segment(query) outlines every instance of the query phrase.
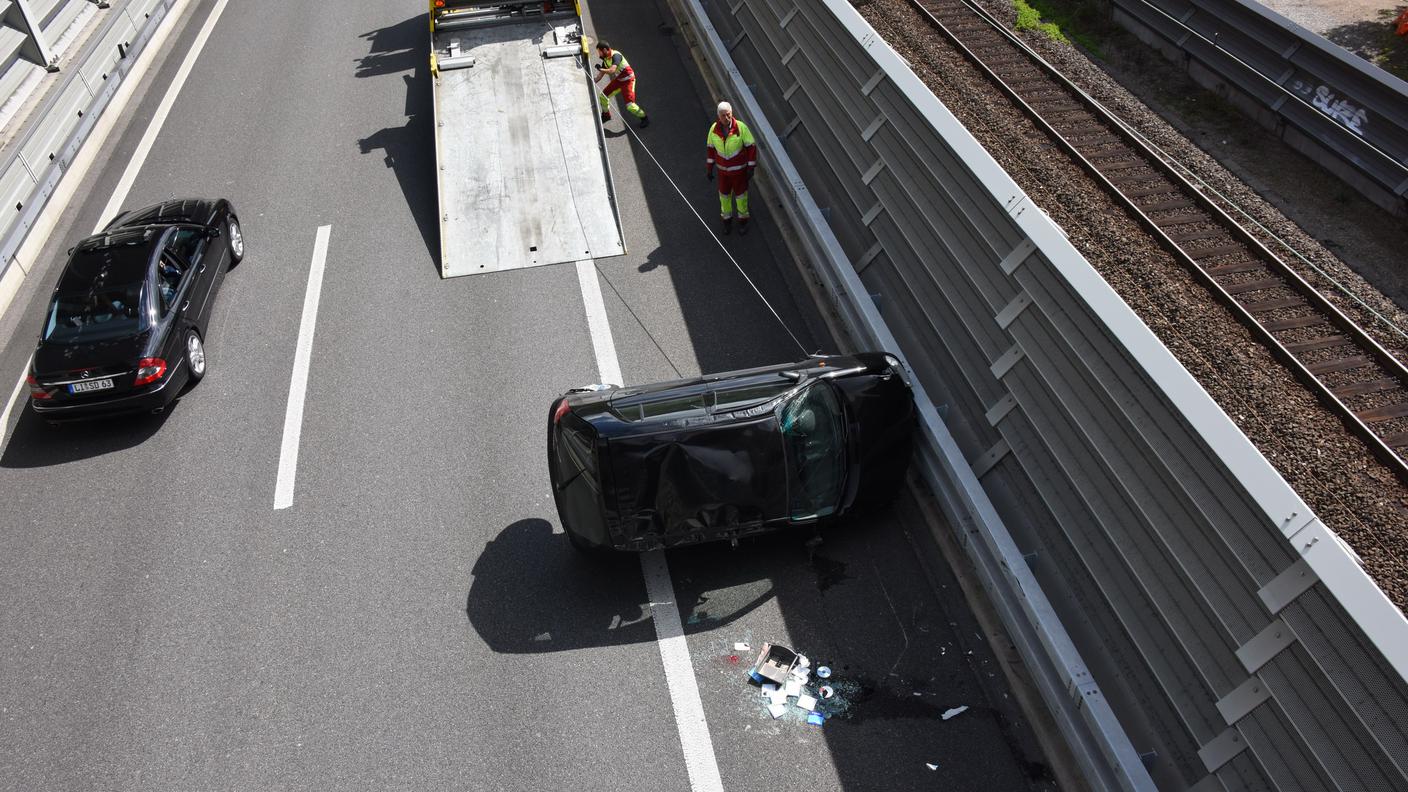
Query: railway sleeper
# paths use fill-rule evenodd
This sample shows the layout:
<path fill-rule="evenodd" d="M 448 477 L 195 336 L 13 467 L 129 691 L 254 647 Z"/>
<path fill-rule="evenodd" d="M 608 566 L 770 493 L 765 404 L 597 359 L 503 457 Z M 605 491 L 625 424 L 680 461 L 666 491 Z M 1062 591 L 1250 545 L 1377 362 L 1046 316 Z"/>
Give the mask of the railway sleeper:
<path fill-rule="evenodd" d="M 1337 358 L 1307 365 L 1307 369 L 1313 374 L 1318 375 L 1351 370 L 1371 366 L 1372 362 L 1364 356 L 1355 356 L 1346 358 Z"/>
<path fill-rule="evenodd" d="M 1170 182 L 1162 176 L 1156 176 L 1157 182 L 1149 186 L 1122 190 L 1125 196 L 1131 198 L 1140 198 L 1158 195 L 1177 195 L 1181 194 L 1178 186 Z"/>
<path fill-rule="evenodd" d="M 1218 237 L 1226 237 L 1226 233 L 1223 229 L 1217 228 L 1212 228 L 1180 234 L 1171 234 L 1170 237 L 1174 242 L 1181 245 L 1186 242 L 1196 241 Z"/>
<path fill-rule="evenodd" d="M 1408 433 L 1396 433 L 1394 434 L 1386 435 L 1381 438 L 1385 444 L 1395 449 L 1408 447 Z"/>
<path fill-rule="evenodd" d="M 1247 247 L 1239 243 L 1230 243 L 1211 247 L 1205 247 L 1189 249 L 1184 249 L 1191 257 L 1197 260 L 1208 259 L 1247 251 Z"/>
<path fill-rule="evenodd" d="M 1274 332 L 1310 327 L 1323 326 L 1328 326 L 1328 322 L 1321 314 L 1312 314 L 1304 316 L 1264 322 L 1263 327 L 1268 330 Z"/>
<path fill-rule="evenodd" d="M 1291 352 L 1298 352 L 1332 348 L 1340 346 L 1352 345 L 1351 341 L 1342 335 L 1328 335 L 1314 338 L 1299 342 L 1282 343 Z"/>
<path fill-rule="evenodd" d="M 1235 295 L 1256 291 L 1261 291 L 1285 286 L 1285 283 L 1280 278 L 1270 277 L 1237 284 L 1223 285 L 1222 287 L 1227 293 Z"/>
<path fill-rule="evenodd" d="M 1141 210 L 1146 213 L 1153 212 L 1171 210 L 1177 210 L 1193 208 L 1194 204 L 1190 201 L 1184 198 L 1176 198 L 1167 200 L 1141 207 Z M 1201 220 L 1206 221 L 1206 217 L 1202 217 Z"/>
<path fill-rule="evenodd" d="M 1122 171 L 1137 168 L 1149 168 L 1148 163 L 1141 159 L 1135 158 L 1131 159 L 1116 160 L 1102 165 L 1102 171 L 1109 173 L 1117 171 Z"/>
<path fill-rule="evenodd" d="M 1209 267 L 1203 269 L 1207 274 L 1217 276 L 1262 270 L 1266 269 L 1263 262 L 1252 260 L 1236 262 Z"/>
<path fill-rule="evenodd" d="M 1298 297 L 1284 297 L 1256 302 L 1244 303 L 1243 308 L 1253 314 L 1289 308 L 1304 306 L 1305 302 L 1304 298 Z"/>
<path fill-rule="evenodd" d="M 1379 378 L 1381 379 L 1366 380 L 1332 388 L 1332 393 L 1337 397 L 1342 398 L 1383 392 L 1402 388 L 1401 384 L 1395 378 Z"/>
<path fill-rule="evenodd" d="M 1376 423 L 1391 420 L 1408 416 L 1408 403 L 1401 402 L 1361 411 L 1356 411 L 1355 415 L 1362 421 L 1366 423 Z"/>
<path fill-rule="evenodd" d="M 1196 223 L 1205 223 L 1209 221 L 1208 217 L 1203 214 L 1186 214 L 1166 218 L 1154 219 L 1153 222 L 1161 229 L 1173 228 L 1184 225 Z"/>

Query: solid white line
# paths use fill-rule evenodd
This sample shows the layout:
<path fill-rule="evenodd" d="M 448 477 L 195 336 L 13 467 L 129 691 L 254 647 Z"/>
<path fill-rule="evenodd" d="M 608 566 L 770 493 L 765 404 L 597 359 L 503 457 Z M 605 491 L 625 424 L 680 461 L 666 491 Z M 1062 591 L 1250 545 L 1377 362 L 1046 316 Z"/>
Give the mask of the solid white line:
<path fill-rule="evenodd" d="M 32 355 L 27 361 L 24 369 L 19 378 L 15 388 L 10 397 L 6 402 L 3 410 L 0 414 L 0 446 L 7 437 L 10 414 L 25 385 L 32 359 Z"/>
<path fill-rule="evenodd" d="M 290 507 L 293 501 L 302 422 L 318 308 L 330 234 L 330 225 L 322 225 L 317 231 L 291 378 L 276 486 L 274 504 L 276 510 Z"/>
<path fill-rule="evenodd" d="M 658 643 L 685 761 L 692 792 L 722 792 L 723 787 L 678 608 L 666 559 L 662 550 L 641 554 L 641 563 Z M 591 259 L 575 262 L 600 380 L 609 384 L 624 384 L 594 263 Z"/>
<path fill-rule="evenodd" d="M 94 230 L 95 234 L 116 214 L 127 197 L 138 174 L 157 138 L 179 94 L 229 0 L 218 0 L 210 15 L 198 34 L 156 111 L 151 122 L 133 154 L 108 203 L 100 214 L 98 224 Z"/>
<path fill-rule="evenodd" d="M 576 261 L 576 268 L 585 308 L 600 381 L 605 384 L 624 385 L 598 278 L 593 260 Z"/>
<path fill-rule="evenodd" d="M 695 792 L 722 792 L 723 787 L 679 612 L 674 596 L 673 585 L 663 551 L 655 550 L 640 555 L 654 625 L 683 751 L 691 789 Z"/>

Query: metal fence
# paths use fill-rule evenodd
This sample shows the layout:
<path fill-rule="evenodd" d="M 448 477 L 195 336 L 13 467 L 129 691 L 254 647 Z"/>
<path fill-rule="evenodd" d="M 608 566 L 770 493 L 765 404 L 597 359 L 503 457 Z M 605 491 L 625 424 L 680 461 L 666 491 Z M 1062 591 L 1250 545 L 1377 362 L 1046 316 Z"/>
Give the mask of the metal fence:
<path fill-rule="evenodd" d="M 108 15 L 73 67 L 58 74 L 61 84 L 32 116 L 23 136 L 14 144 L 0 171 L 0 277 L 14 264 L 15 255 L 59 181 L 149 38 L 177 0 L 130 0 L 120 8 L 107 8 L 100 12 Z M 49 45 L 42 44 L 43 19 L 56 27 L 66 14 L 74 13 L 74 8 L 93 5 L 85 0 L 27 0 L 41 35 L 31 48 L 38 53 Z M 20 0 L 0 1 L 7 10 L 26 5 Z M 16 43 L 17 51 L 32 45 Z"/>
<path fill-rule="evenodd" d="M 859 344 L 896 348 L 911 368 L 926 421 L 924 468 L 1094 788 L 1392 790 L 1408 787 L 1408 621 L 1163 345 L 845 0 L 671 0 L 713 76 L 760 138 L 770 188 L 803 238 L 803 250 Z"/>
<path fill-rule="evenodd" d="M 1401 215 L 1408 214 L 1408 83 L 1250 0 L 1110 0 L 1116 21 L 1175 61 L 1186 65 L 1192 78 L 1232 100 L 1292 146 L 1316 159 L 1380 205 Z M 1382 22 L 1387 35 L 1390 21 Z"/>

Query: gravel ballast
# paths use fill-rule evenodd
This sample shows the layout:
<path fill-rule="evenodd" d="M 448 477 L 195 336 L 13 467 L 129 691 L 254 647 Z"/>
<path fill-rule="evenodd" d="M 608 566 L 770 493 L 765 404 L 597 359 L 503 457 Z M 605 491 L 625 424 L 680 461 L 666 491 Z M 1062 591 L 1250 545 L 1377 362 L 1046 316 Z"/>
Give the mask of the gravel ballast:
<path fill-rule="evenodd" d="M 1077 248 L 1183 364 L 1317 514 L 1359 554 L 1368 573 L 1400 609 L 1408 610 L 1408 488 L 1329 412 L 1221 305 L 1166 253 L 1077 166 L 1051 146 L 1037 143 L 1044 135 L 903 0 L 870 0 L 857 8 L 1012 177 L 1065 230 Z M 1025 39 L 1064 74 L 1209 186 L 1204 191 L 1235 216 L 1245 212 L 1260 225 L 1252 233 L 1400 358 L 1408 351 L 1408 339 L 1395 328 L 1408 325 L 1408 316 L 1316 241 L 1114 81 L 1076 49 L 1035 34 Z M 1012 9 L 992 8 L 998 18 L 1011 19 Z M 1282 240 L 1299 254 L 1288 254 Z"/>

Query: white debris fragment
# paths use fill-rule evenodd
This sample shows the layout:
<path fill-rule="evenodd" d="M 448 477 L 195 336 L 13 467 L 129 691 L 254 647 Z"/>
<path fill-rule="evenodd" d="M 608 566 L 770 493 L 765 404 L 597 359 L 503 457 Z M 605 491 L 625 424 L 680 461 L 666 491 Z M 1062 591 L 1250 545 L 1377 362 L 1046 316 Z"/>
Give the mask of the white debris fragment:
<path fill-rule="evenodd" d="M 772 703 L 774 704 L 769 704 L 767 709 L 774 719 L 778 719 L 786 712 L 788 707 L 784 702 L 784 704 Z"/>
<path fill-rule="evenodd" d="M 931 771 L 935 771 L 938 769 L 939 765 L 932 763 L 926 763 L 926 765 Z"/>
<path fill-rule="evenodd" d="M 761 686 L 759 695 L 762 697 L 771 697 L 771 693 L 778 690 L 778 685 L 774 683 L 766 683 Z"/>
<path fill-rule="evenodd" d="M 818 700 L 813 696 L 804 694 L 799 696 L 796 705 L 800 708 L 807 711 L 814 711 Z"/>
<path fill-rule="evenodd" d="M 796 667 L 801 668 L 806 668 L 810 666 L 810 660 L 804 655 L 798 655 L 796 663 Z"/>
<path fill-rule="evenodd" d="M 966 705 L 962 705 L 962 706 L 951 708 L 942 713 L 942 719 L 946 721 L 964 712 L 970 708 Z"/>
<path fill-rule="evenodd" d="M 828 685 L 823 685 L 819 688 L 818 692 L 821 698 L 826 699 L 831 699 L 834 695 L 834 689 Z"/>
<path fill-rule="evenodd" d="M 747 652 L 751 650 L 750 644 L 746 642 L 735 642 L 733 645 L 733 650 L 737 652 Z"/>
<path fill-rule="evenodd" d="M 801 695 L 802 683 L 799 679 L 792 678 L 787 681 L 783 687 L 783 691 L 787 696 L 792 697 Z"/>
<path fill-rule="evenodd" d="M 832 670 L 827 666 L 819 666 L 816 670 L 817 677 L 824 679 L 829 678 L 832 674 Z"/>
<path fill-rule="evenodd" d="M 783 689 L 775 689 L 769 692 L 765 695 L 772 704 L 786 705 L 788 699 L 788 695 Z"/>

